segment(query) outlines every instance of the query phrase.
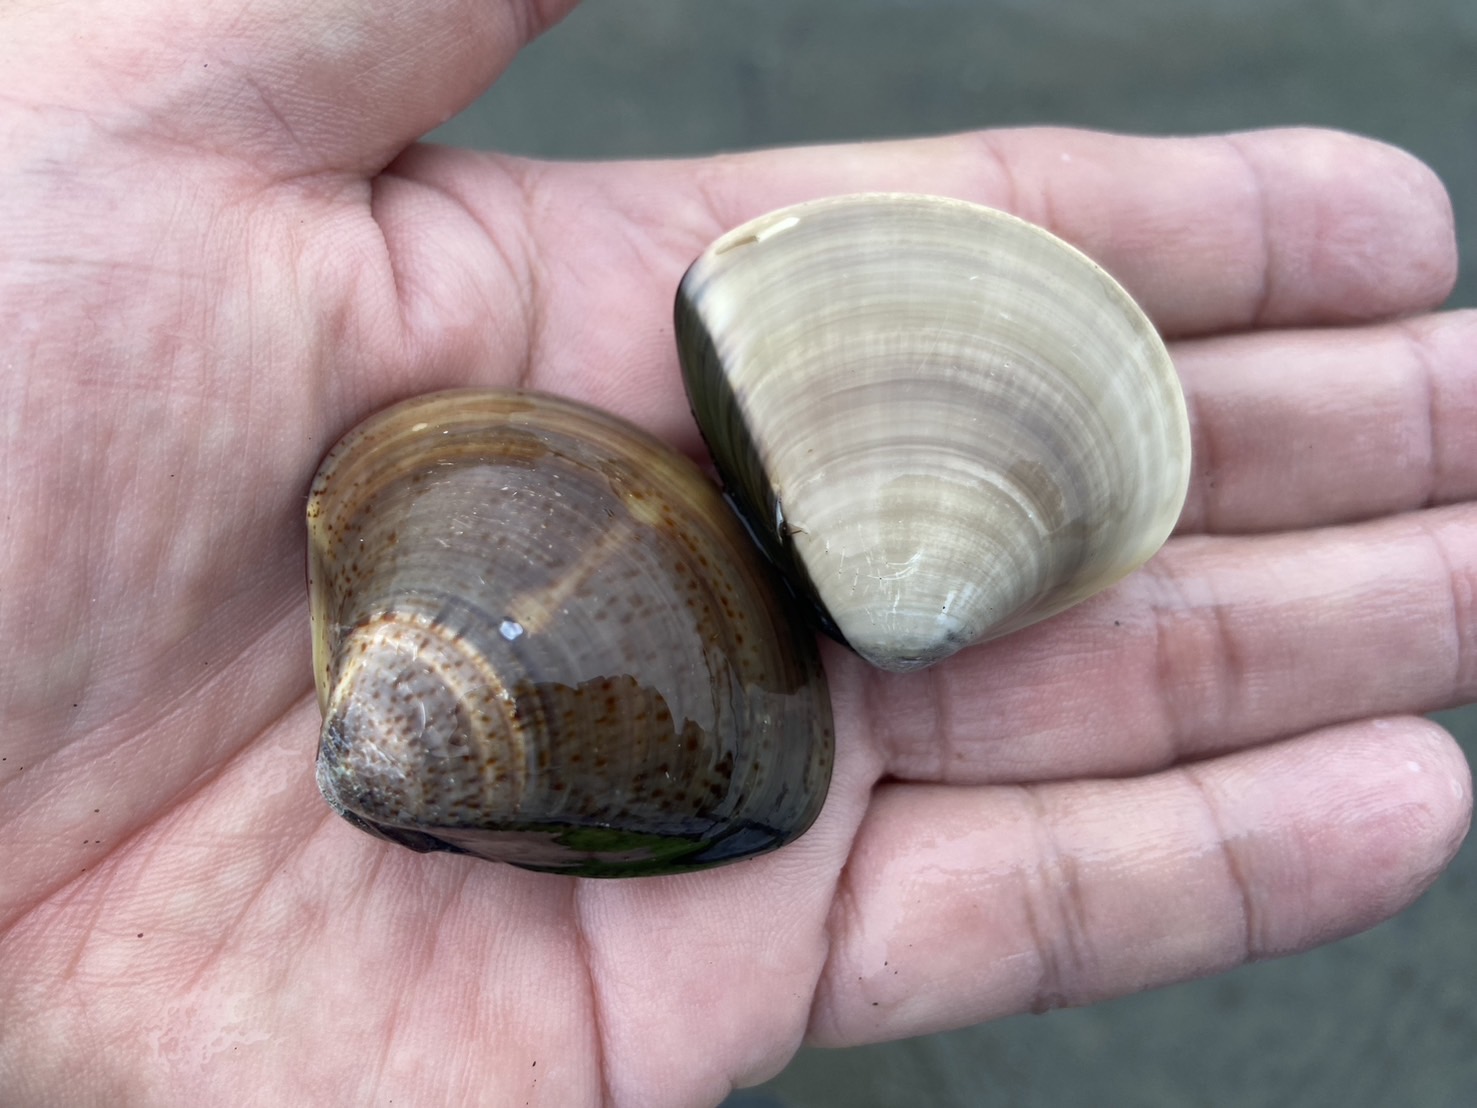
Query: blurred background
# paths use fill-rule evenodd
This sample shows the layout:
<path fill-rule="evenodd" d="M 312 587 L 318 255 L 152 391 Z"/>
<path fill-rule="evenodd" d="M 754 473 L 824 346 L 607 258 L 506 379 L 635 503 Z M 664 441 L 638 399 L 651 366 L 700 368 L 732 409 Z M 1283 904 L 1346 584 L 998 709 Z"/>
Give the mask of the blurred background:
<path fill-rule="evenodd" d="M 981 0 L 592 0 L 523 54 L 493 91 L 430 137 L 437 141 L 562 159 L 660 156 L 1038 123 L 1157 133 L 1210 131 L 1287 124 L 1317 124 L 1362 132 L 1406 147 L 1438 170 L 1452 193 L 1466 267 L 1451 305 L 1477 306 L 1477 5 L 1470 0 Z M 1302 956 L 1080 1010 L 1021 1017 L 920 1039 L 842 1051 L 803 1050 L 773 1082 L 731 1095 L 724 1108 L 855 1108 L 1091 1105 L 1339 1108 L 1472 1108 L 1477 1105 L 1477 847 L 1470 841 L 1446 875 L 1411 910 L 1373 931 Z M 1477 756 L 1477 706 L 1437 716 Z"/>

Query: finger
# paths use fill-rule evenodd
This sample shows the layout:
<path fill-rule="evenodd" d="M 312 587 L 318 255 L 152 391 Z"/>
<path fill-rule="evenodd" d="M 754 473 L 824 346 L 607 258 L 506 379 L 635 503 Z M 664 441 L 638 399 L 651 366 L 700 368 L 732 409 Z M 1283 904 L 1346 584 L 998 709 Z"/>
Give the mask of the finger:
<path fill-rule="evenodd" d="M 1175 363 L 1184 381 L 1192 419 L 1193 478 L 1179 530 L 1226 533 L 1309 527 L 1372 517 L 1477 497 L 1477 311 L 1431 316 L 1401 324 L 1340 331 L 1288 332 L 1183 343 L 1175 349 Z"/>
<path fill-rule="evenodd" d="M 272 176 L 303 176 L 330 170 L 378 170 L 405 146 L 464 107 L 501 72 L 522 45 L 563 16 L 577 0 L 430 0 L 409 4 L 380 0 L 250 3 L 239 0 L 128 0 L 110 5 L 111 15 L 83 4 L 72 19 L 50 3 L 5 13 L 7 32 L 0 35 L 0 59 L 25 98 L 102 123 L 102 131 L 153 140 L 161 151 L 218 154 Z M 78 29 L 79 24 L 101 28 L 102 43 Z"/>
<path fill-rule="evenodd" d="M 1366 319 L 1421 310 L 1443 299 L 1453 279 L 1455 258 L 1449 205 L 1436 177 L 1406 154 L 1374 142 L 1326 132 L 1270 132 L 1202 139 L 1134 138 L 1054 129 L 972 134 L 905 142 L 769 151 L 706 160 L 605 165 L 557 165 L 417 147 L 376 181 L 375 212 L 396 265 L 404 315 L 446 382 L 512 380 L 599 403 L 691 448 L 697 439 L 678 390 L 669 312 L 682 270 L 718 233 L 769 208 L 821 195 L 881 188 L 943 193 L 1010 208 L 1065 235 L 1122 279 L 1167 332 L 1197 333 L 1264 324 Z"/>
<path fill-rule="evenodd" d="M 926 141 L 840 148 L 812 148 L 741 157 L 694 170 L 704 197 L 725 226 L 783 202 L 846 189 L 894 189 L 939 192 L 1002 207 L 1054 231 L 1091 255 L 1119 278 L 1169 334 L 1202 333 L 1256 327 L 1348 322 L 1425 310 L 1443 301 L 1455 280 L 1456 256 L 1450 203 L 1435 174 L 1403 151 L 1342 133 L 1307 130 L 1279 130 L 1194 138 L 1148 138 L 1054 129 L 1025 129 L 968 134 Z"/>
<path fill-rule="evenodd" d="M 823 1045 L 843 1045 L 916 1035 L 1011 1014 L 1090 1002 L 1221 971 L 1245 962 L 1297 952 L 1374 925 L 1409 904 L 1451 859 L 1467 829 L 1471 812 L 1470 775 L 1457 745 L 1436 726 L 1418 718 L 1367 722 L 1135 781 L 1087 782 L 1020 788 L 893 785 L 878 789 L 845 874 L 831 921 L 832 947 L 811 1020 L 810 1037 Z"/>
<path fill-rule="evenodd" d="M 1013 636 L 974 648 L 916 676 L 872 673 L 860 665 L 831 667 L 836 695 L 855 705 L 889 773 L 904 780 L 966 783 L 1052 780 L 1137 773 L 1350 719 L 1431 710 L 1477 698 L 1477 512 L 1470 507 L 1440 509 L 1303 535 L 1173 539 L 1147 566 L 1098 598 Z"/>

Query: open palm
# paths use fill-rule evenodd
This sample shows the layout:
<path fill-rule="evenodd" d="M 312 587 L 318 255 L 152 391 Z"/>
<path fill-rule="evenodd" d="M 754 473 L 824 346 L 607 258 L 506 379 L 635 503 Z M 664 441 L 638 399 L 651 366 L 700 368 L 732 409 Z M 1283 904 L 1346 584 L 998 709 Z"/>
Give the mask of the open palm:
<path fill-rule="evenodd" d="M 1039 130 L 655 164 L 555 165 L 408 144 L 477 94 L 520 44 L 570 5 L 532 0 L 332 0 L 308 4 L 120 2 L 11 6 L 0 14 L 0 374 L 4 492 L 0 626 L 0 1084 L 6 1103 L 702 1104 L 776 1071 L 802 1041 L 859 1043 L 1118 994 L 1312 946 L 1381 920 L 1416 897 L 1456 850 L 1470 817 L 1468 771 L 1454 743 L 1412 714 L 1477 695 L 1477 492 L 1477 319 L 1413 315 L 1440 303 L 1455 272 L 1449 210 L 1432 175 L 1402 154 L 1346 136 L 1295 132 L 1165 141 Z M 771 207 L 818 195 L 873 188 L 945 193 L 1007 208 L 1067 236 L 1119 276 L 1170 336 L 1192 407 L 1198 465 L 1181 532 L 1145 570 L 1079 610 L 915 676 L 884 676 L 829 648 L 839 756 L 829 803 L 814 830 L 777 855 L 693 876 L 602 882 L 536 875 L 466 858 L 415 855 L 354 832 L 316 794 L 301 513 L 308 479 L 326 448 L 360 417 L 406 395 L 452 385 L 522 385 L 584 398 L 698 451 L 676 371 L 668 310 L 681 269 L 719 231 Z"/>

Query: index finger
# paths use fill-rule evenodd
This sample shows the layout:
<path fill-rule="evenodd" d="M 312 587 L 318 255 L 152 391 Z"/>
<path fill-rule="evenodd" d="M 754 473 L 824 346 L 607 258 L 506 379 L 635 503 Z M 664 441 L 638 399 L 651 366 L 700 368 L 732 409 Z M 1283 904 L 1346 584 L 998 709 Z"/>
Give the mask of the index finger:
<path fill-rule="evenodd" d="M 375 214 L 402 269 L 428 275 L 406 289 L 406 317 L 418 321 L 439 365 L 529 365 L 523 385 L 583 398 L 635 420 L 688 449 L 698 448 L 686 403 L 677 390 L 670 303 L 681 273 L 711 240 L 749 218 L 787 204 L 831 194 L 868 191 L 933 192 L 1010 210 L 1067 238 L 1116 276 L 1168 335 L 1203 334 L 1271 326 L 1310 326 L 1411 314 L 1443 301 L 1455 279 L 1456 253 L 1450 204 L 1436 175 L 1404 151 L 1342 133 L 1307 130 L 1166 139 L 1035 128 L 886 142 L 757 151 L 706 159 L 602 164 L 550 163 L 417 146 L 377 181 Z M 463 330 L 441 326 L 445 318 L 486 318 L 485 346 L 469 352 Z M 430 219 L 431 212 L 457 212 L 458 221 Z M 514 308 L 492 317 L 488 303 Z M 540 356 L 524 358 L 531 341 Z"/>
<path fill-rule="evenodd" d="M 782 203 L 834 191 L 889 190 L 936 192 L 999 207 L 1047 228 L 1093 257 L 1123 283 L 1167 334 L 1179 336 L 1274 327 L 1353 323 L 1429 310 L 1445 300 L 1456 278 L 1457 257 L 1451 208 L 1445 189 L 1432 171 L 1406 152 L 1373 140 L 1328 130 L 1288 129 L 1193 137 L 1137 137 L 1065 129 L 1033 128 L 964 134 L 926 140 L 790 150 L 734 157 L 700 173 L 705 192 L 727 227 Z"/>

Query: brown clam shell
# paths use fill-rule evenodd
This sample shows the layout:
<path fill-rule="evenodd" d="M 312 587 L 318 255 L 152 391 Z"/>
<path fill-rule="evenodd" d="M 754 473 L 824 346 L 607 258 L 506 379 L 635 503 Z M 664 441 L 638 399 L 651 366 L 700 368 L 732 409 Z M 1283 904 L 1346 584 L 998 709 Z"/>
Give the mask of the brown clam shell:
<path fill-rule="evenodd" d="M 309 571 L 316 683 L 324 716 L 316 777 L 329 804 L 360 828 L 416 849 L 459 851 L 535 869 L 599 876 L 674 872 L 724 863 L 779 847 L 808 828 L 824 800 L 833 756 L 829 698 L 812 636 L 786 614 L 790 599 L 716 489 L 691 463 L 630 424 L 574 402 L 526 392 L 467 390 L 418 397 L 376 415 L 346 436 L 324 460 L 311 489 Z"/>

